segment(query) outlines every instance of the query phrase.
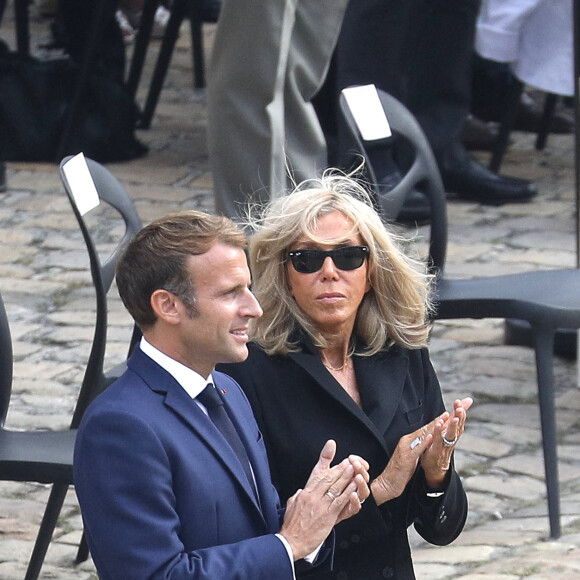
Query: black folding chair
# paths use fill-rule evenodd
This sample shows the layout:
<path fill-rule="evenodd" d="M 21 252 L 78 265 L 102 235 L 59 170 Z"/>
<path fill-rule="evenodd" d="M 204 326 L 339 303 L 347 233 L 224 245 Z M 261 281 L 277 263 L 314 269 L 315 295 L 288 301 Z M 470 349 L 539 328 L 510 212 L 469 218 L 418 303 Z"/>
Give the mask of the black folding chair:
<path fill-rule="evenodd" d="M 0 296 L 0 481 L 30 481 L 53 485 L 24 580 L 37 580 L 69 487 L 73 482 L 72 464 L 76 430 L 89 403 L 123 371 L 123 365 L 105 373 L 103 369 L 107 338 L 107 294 L 113 282 L 116 260 L 125 243 L 141 228 L 141 222 L 131 200 L 122 185 L 102 166 L 88 159 L 88 166 L 101 200 L 114 208 L 121 216 L 125 225 L 124 235 L 108 258 L 102 263 L 83 216 L 79 212 L 73 193 L 65 177 L 65 186 L 88 249 L 96 298 L 96 319 L 91 350 L 69 429 L 57 431 L 11 431 L 4 427 L 11 395 L 13 359 L 9 325 L 3 303 Z M 89 555 L 83 538 L 76 561 L 83 561 Z M 139 339 L 140 334 L 135 327 L 130 343 L 129 353 Z M 71 158 L 66 158 L 61 167 Z"/>
<path fill-rule="evenodd" d="M 558 269 L 472 279 L 449 279 L 444 272 L 447 243 L 447 227 L 446 196 L 436 161 L 424 133 L 415 118 L 402 103 L 383 91 L 377 90 L 382 105 L 392 130 L 413 149 L 414 157 L 412 164 L 405 174 L 402 182 L 410 190 L 420 185 L 422 190 L 429 198 L 431 207 L 431 222 L 429 252 L 430 267 L 436 276 L 434 295 L 436 306 L 435 319 L 486 318 L 497 318 L 522 320 L 529 324 L 535 353 L 549 519 L 551 538 L 557 538 L 561 535 L 560 518 L 559 488 L 553 370 L 554 356 L 554 337 L 558 328 L 580 329 L 580 269 Z M 365 155 L 364 146 L 352 115 L 345 115 L 346 122 L 361 146 L 361 154 Z M 342 94 L 340 100 L 341 111 L 346 112 L 348 105 Z"/>
<path fill-rule="evenodd" d="M 150 128 L 151 123 L 170 63 L 175 45 L 177 41 L 182 23 L 187 17 L 190 21 L 190 28 L 192 48 L 193 76 L 193 86 L 197 89 L 205 88 L 205 62 L 203 36 L 203 23 L 216 23 L 219 15 L 219 1 L 208 2 L 209 9 L 204 9 L 202 0 L 173 0 L 170 9 L 170 17 L 162 41 L 148 94 L 138 123 L 140 128 L 145 129 Z M 152 32 L 154 16 L 160 0 L 146 0 L 141 18 L 139 29 L 135 41 L 135 47 L 127 80 L 127 89 L 131 98 L 135 100 Z"/>

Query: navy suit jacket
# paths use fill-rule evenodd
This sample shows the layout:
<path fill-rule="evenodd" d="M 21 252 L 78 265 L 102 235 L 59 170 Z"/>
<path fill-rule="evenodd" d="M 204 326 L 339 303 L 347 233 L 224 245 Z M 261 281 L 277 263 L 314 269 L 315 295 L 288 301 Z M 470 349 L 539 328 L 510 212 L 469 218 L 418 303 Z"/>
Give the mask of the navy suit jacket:
<path fill-rule="evenodd" d="M 271 481 L 264 445 L 247 399 L 235 381 L 217 371 L 213 375 L 216 385 L 225 395 L 225 405 L 246 447 L 253 469 L 260 498 L 259 506 L 236 456 L 208 418 L 171 375 L 138 348 L 129 360 L 127 372 L 91 404 L 84 417 L 78 433 L 74 464 L 75 485 L 83 516 L 87 540 L 101 580 L 157 579 L 289 580 L 293 578 L 291 564 L 283 544 L 274 535 L 280 528 L 279 498 Z"/>

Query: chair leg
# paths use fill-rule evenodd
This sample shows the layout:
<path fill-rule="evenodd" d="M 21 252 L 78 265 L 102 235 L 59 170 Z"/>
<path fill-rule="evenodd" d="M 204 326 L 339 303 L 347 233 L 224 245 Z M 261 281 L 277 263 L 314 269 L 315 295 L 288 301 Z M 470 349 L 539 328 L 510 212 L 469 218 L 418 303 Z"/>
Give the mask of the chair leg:
<path fill-rule="evenodd" d="M 2 22 L 6 6 L 7 0 L 0 0 L 0 25 Z"/>
<path fill-rule="evenodd" d="M 196 16 L 192 16 L 190 21 L 192 48 L 194 79 L 193 85 L 195 90 L 204 88 L 206 84 L 205 77 L 205 67 L 203 41 L 203 21 Z"/>
<path fill-rule="evenodd" d="M 545 98 L 544 108 L 536 140 L 535 147 L 536 150 L 541 151 L 544 149 L 546 144 L 550 126 L 554 115 L 557 101 L 557 95 L 552 93 L 548 93 Z"/>
<path fill-rule="evenodd" d="M 86 534 L 83 532 L 79 545 L 75 562 L 77 565 L 87 560 L 89 556 L 89 549 L 88 544 L 86 538 Z"/>
<path fill-rule="evenodd" d="M 14 0 L 14 8 L 16 27 L 17 51 L 22 56 L 28 56 L 30 53 L 30 44 L 29 23 L 28 8 L 29 0 Z"/>
<path fill-rule="evenodd" d="M 553 364 L 554 330 L 534 329 L 534 336 L 540 413 L 544 462 L 547 491 L 547 499 L 551 538 L 559 538 L 561 534 L 560 519 L 559 486 L 557 450 L 557 438 L 553 381 Z"/>
<path fill-rule="evenodd" d="M 163 39 L 148 95 L 139 124 L 139 128 L 146 129 L 150 128 L 151 121 L 157 104 L 178 36 L 180 27 L 186 15 L 186 6 L 190 0 L 175 0 L 171 9 L 171 13 Z"/>
<path fill-rule="evenodd" d="M 55 528 L 69 487 L 68 484 L 57 483 L 53 485 L 37 537 L 25 576 L 25 580 L 37 580 L 45 558 Z"/>
<path fill-rule="evenodd" d="M 498 172 L 509 143 L 509 135 L 514 125 L 517 114 L 521 96 L 523 89 L 523 84 L 515 79 L 514 84 L 510 89 L 506 98 L 506 107 L 502 116 L 496 144 L 492 153 L 492 157 L 489 165 L 489 169 L 496 173 Z"/>
<path fill-rule="evenodd" d="M 139 24 L 139 27 L 135 42 L 133 54 L 126 84 L 129 97 L 134 101 L 135 99 L 145 60 L 153 28 L 155 13 L 159 4 L 159 0 L 146 0 L 144 4 Z"/>

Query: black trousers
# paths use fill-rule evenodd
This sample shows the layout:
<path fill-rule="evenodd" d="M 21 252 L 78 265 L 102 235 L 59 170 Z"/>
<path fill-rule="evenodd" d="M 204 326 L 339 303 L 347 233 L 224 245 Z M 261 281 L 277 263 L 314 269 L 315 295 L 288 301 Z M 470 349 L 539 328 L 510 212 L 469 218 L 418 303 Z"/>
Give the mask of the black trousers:
<path fill-rule="evenodd" d="M 349 151 L 352 145 L 338 113 L 337 101 L 340 91 L 349 85 L 372 83 L 400 99 L 415 115 L 424 130 L 437 157 L 441 158 L 458 143 L 460 134 L 470 110 L 473 48 L 476 20 L 481 0 L 351 0 L 346 12 L 333 62 L 333 67 L 315 105 L 329 137 L 330 163 L 343 167 L 348 164 Z"/>

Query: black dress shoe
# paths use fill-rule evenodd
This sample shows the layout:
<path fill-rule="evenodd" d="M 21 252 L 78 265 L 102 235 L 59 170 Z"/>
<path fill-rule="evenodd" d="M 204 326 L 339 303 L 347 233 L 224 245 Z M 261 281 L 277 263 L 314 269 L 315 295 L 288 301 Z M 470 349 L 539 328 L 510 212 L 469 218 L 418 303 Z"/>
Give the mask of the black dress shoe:
<path fill-rule="evenodd" d="M 6 175 L 5 164 L 4 162 L 0 162 L 0 192 L 5 192 L 7 189 Z"/>
<path fill-rule="evenodd" d="M 460 160 L 454 163 L 448 163 L 440 168 L 441 174 L 446 192 L 455 194 L 460 198 L 477 202 L 488 205 L 502 205 L 508 203 L 519 203 L 528 201 L 538 193 L 535 184 L 526 180 L 510 177 L 501 176 L 493 172 L 478 162 L 470 154 L 464 154 Z"/>

